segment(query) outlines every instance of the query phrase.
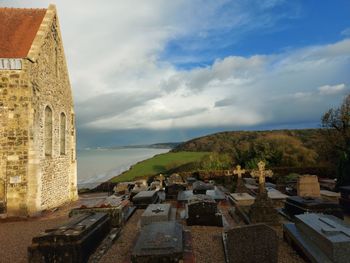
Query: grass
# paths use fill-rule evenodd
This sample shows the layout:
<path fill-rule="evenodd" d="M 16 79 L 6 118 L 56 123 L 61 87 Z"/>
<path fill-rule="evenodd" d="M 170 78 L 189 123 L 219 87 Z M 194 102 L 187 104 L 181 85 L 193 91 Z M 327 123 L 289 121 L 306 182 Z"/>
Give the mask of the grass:
<path fill-rule="evenodd" d="M 163 173 L 172 168 L 188 163 L 201 160 L 201 158 L 210 153 L 206 152 L 171 152 L 167 153 L 161 154 L 155 156 L 151 158 L 140 162 L 134 165 L 127 171 L 118 176 L 111 179 L 112 182 L 116 182 L 131 181 L 138 177 L 144 177 L 158 174 Z"/>

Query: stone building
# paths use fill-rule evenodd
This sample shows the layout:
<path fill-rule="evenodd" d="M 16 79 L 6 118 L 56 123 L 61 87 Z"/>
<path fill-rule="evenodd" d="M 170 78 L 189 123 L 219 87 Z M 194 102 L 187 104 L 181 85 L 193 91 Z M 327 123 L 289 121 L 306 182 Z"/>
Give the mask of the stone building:
<path fill-rule="evenodd" d="M 0 213 L 5 213 L 9 216 L 21 216 L 34 215 L 43 210 L 54 208 L 77 198 L 75 124 L 73 102 L 67 67 L 62 42 L 59 23 L 55 6 L 51 5 L 46 9 L 34 9 L 0 8 L 0 157 Z"/>

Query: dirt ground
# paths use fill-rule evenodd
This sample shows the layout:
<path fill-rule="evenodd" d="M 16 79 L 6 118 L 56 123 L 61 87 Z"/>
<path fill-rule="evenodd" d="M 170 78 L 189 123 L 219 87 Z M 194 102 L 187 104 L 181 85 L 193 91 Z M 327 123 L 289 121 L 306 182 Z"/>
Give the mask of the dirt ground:
<path fill-rule="evenodd" d="M 32 238 L 48 228 L 56 227 L 62 224 L 68 220 L 68 213 L 72 207 L 79 205 L 79 202 L 62 207 L 56 211 L 47 211 L 42 217 L 18 221 L 14 221 L 4 220 L 0 221 L 0 263 L 7 263 L 27 262 L 27 248 L 31 243 Z M 223 228 L 219 227 L 193 226 L 185 226 L 186 229 L 191 231 L 191 238 L 194 262 L 203 263 L 217 263 L 224 262 L 224 252 L 222 242 L 222 231 L 229 228 L 237 225 L 228 213 L 229 205 L 222 205 L 220 208 L 225 218 L 225 225 Z M 140 231 L 140 227 L 139 220 L 144 210 L 137 210 L 123 228 L 120 236 L 114 244 L 102 258 L 100 262 L 105 263 L 111 262 L 116 263 L 125 263 L 130 262 L 130 257 L 132 250 Z M 287 243 L 283 241 L 282 232 L 277 231 L 280 237 L 279 250 L 279 262 L 304 262 Z M 185 221 L 180 218 L 182 208 L 178 208 L 177 219 L 185 225 Z M 85 199 L 99 197 L 98 195 L 83 196 Z"/>

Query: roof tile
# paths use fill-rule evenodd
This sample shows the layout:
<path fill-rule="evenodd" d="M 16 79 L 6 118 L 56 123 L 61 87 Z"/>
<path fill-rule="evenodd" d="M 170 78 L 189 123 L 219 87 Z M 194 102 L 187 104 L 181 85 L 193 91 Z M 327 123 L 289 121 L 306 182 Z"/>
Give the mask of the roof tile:
<path fill-rule="evenodd" d="M 33 41 L 41 24 L 46 12 L 46 9 L 33 9 L 11 8 L 0 8 L 0 58 L 22 58 L 26 57 L 31 47 Z"/>

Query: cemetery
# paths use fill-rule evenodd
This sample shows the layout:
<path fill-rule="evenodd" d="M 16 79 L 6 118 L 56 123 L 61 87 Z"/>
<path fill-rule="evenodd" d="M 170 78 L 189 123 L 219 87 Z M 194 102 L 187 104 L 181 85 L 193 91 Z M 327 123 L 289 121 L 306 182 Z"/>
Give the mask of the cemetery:
<path fill-rule="evenodd" d="M 170 161 L 163 165 L 149 164 L 147 171 L 126 172 L 101 184 L 108 186 L 106 191 L 99 187 L 78 193 L 75 112 L 56 7 L 52 4 L 46 9 L 0 8 L 0 32 L 6 35 L 0 46 L 0 147 L 0 233 L 1 241 L 0 262 L 61 263 L 243 263 L 325 262 L 350 263 L 350 190 L 349 167 L 350 145 L 349 129 L 350 95 L 340 109 L 327 112 L 322 120 L 323 127 L 333 129 L 328 135 L 338 139 L 343 135 L 340 145 L 333 146 L 322 158 L 332 158 L 339 153 L 338 175 L 324 176 L 327 167 L 306 167 L 318 162 L 318 153 L 313 149 L 323 135 L 323 131 L 245 132 L 238 132 L 234 140 L 229 140 L 229 131 L 185 143 L 168 155 L 174 157 L 179 149 L 185 148 L 181 162 Z M 345 84 L 340 84 L 332 91 L 329 85 L 318 87 L 319 95 L 334 95 L 347 89 Z M 213 67 L 208 66 L 205 71 L 219 70 L 221 64 L 231 61 L 217 59 Z M 214 102 L 216 108 L 225 108 L 231 99 Z M 250 58 L 258 66 L 263 55 Z M 186 83 L 199 82 L 201 74 Z M 175 70 L 170 64 L 165 64 L 168 72 Z M 208 85 L 214 84 L 218 81 L 208 80 Z M 293 169 L 300 171 L 319 171 L 294 173 Z M 167 30 L 178 30 L 170 25 Z M 292 95 L 298 99 L 301 92 Z M 343 122 L 337 119 L 342 113 Z M 307 140 L 310 148 L 304 147 Z M 321 142 L 318 148 L 326 147 Z M 144 76 L 140 70 L 140 80 Z M 158 160 L 165 156 L 157 155 Z M 294 151 L 300 155 L 293 156 Z M 246 144 L 250 140 L 255 142 Z"/>
<path fill-rule="evenodd" d="M 69 217 L 65 224 L 50 227 L 33 237 L 28 247 L 27 257 L 29 262 L 74 262 L 235 262 L 348 262 L 350 254 L 350 232 L 349 217 L 345 208 L 349 207 L 340 200 L 348 198 L 347 187 L 340 193 L 323 189 L 318 182 L 317 176 L 300 176 L 295 183 L 298 195 L 289 196 L 287 190 L 283 193 L 275 188 L 274 184 L 265 181 L 273 176 L 273 170 L 265 168 L 266 164 L 260 161 L 257 169 L 244 169 L 237 166 L 231 173 L 232 179 L 238 185 L 235 192 L 228 191 L 225 186 L 213 180 L 208 181 L 192 178 L 188 180 L 180 175 L 155 177 L 146 184 L 138 182 L 130 182 L 114 187 L 114 194 L 94 193 L 82 195 L 79 201 L 69 208 Z M 169 196 L 166 191 L 167 186 L 179 186 L 176 199 L 171 189 Z M 149 186 L 156 181 L 159 186 L 159 190 L 152 190 Z M 250 186 L 255 186 L 257 191 L 249 191 Z"/>

